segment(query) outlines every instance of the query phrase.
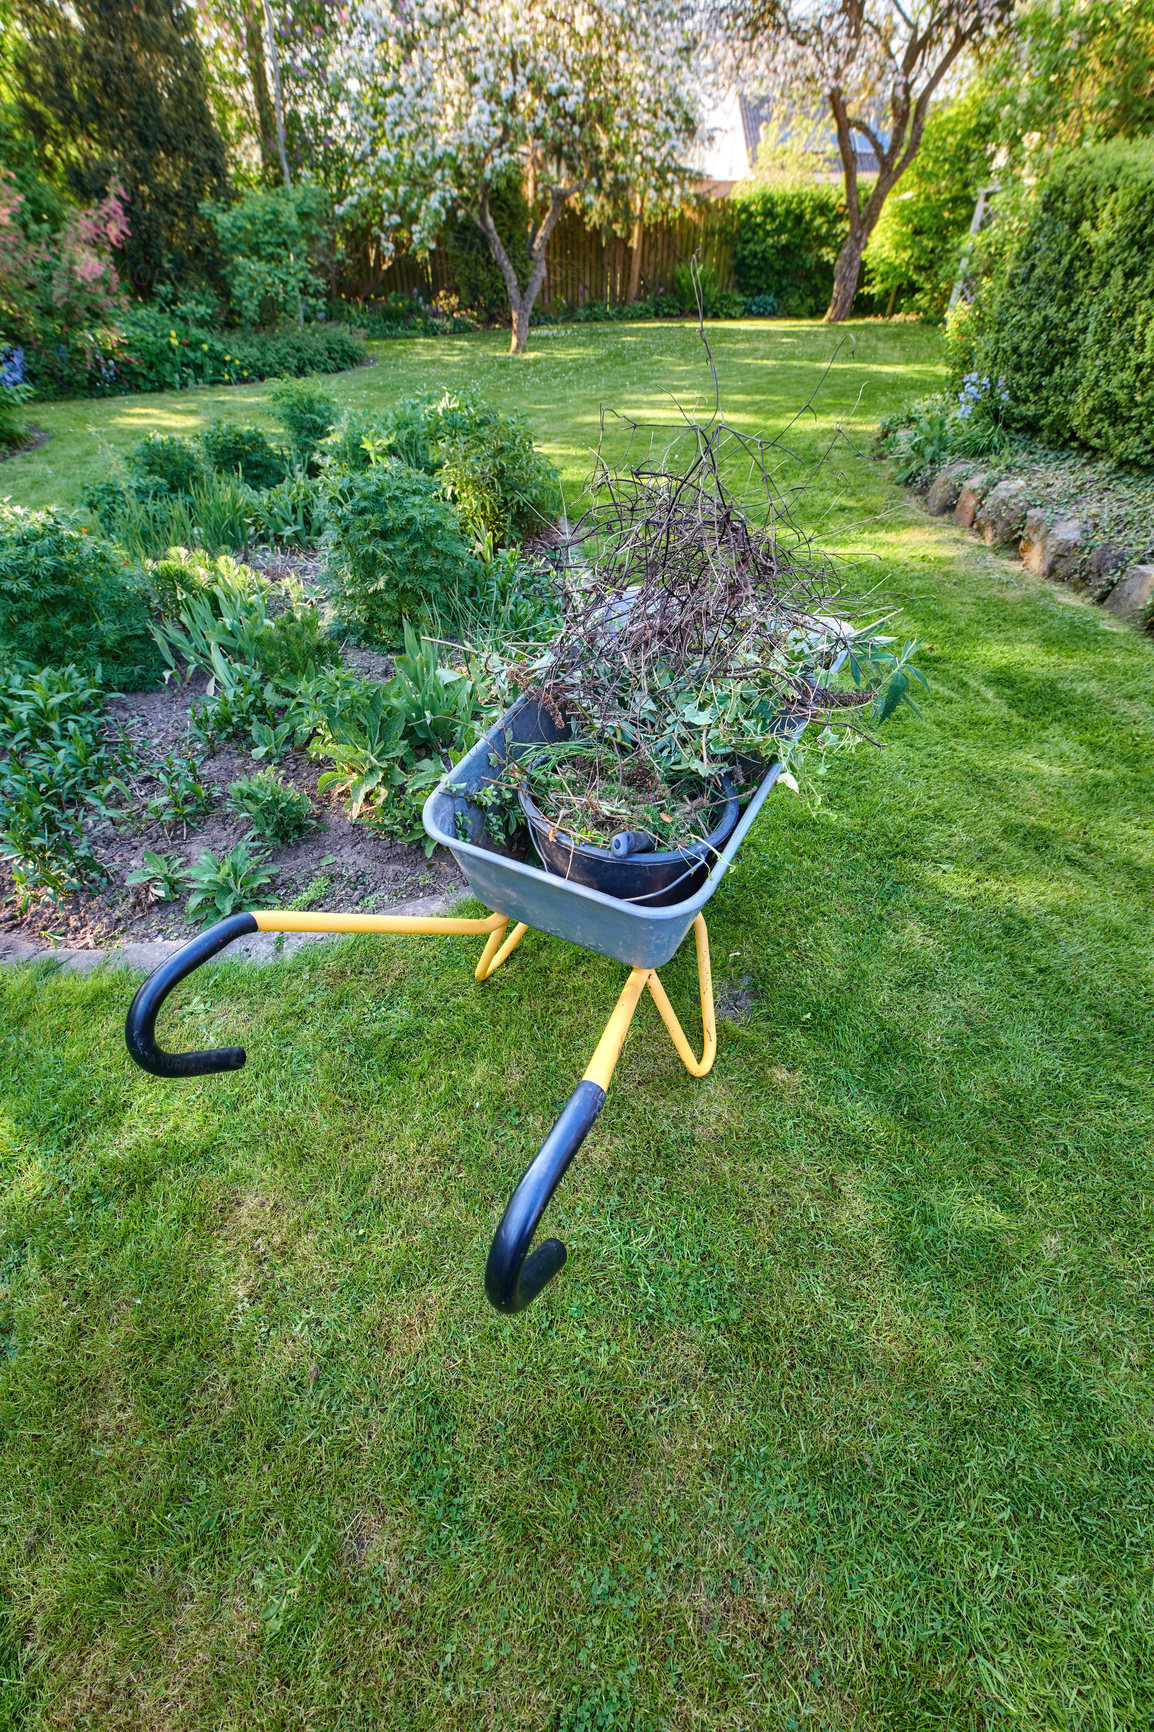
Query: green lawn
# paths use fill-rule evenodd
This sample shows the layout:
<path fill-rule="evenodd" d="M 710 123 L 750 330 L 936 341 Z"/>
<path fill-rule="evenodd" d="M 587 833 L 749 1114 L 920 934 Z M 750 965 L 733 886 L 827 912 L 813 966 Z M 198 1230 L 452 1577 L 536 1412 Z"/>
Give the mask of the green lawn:
<path fill-rule="evenodd" d="M 531 1311 L 507 1321 L 487 1309 L 480 1282 L 488 1240 L 505 1198 L 587 1061 L 625 970 L 536 935 L 483 987 L 470 978 L 479 940 L 351 941 L 262 970 L 229 965 L 196 976 L 166 1015 L 171 1045 L 247 1044 L 249 1067 L 230 1077 L 162 1084 L 130 1068 L 122 1041 L 126 978 L 1 970 L 0 1517 L 0 1727 L 624 1729 L 1149 1728 L 1154 1710 L 1154 1452 L 1151 1435 L 1154 644 L 906 504 L 883 468 L 846 450 L 810 498 L 823 535 L 886 583 L 927 645 L 925 716 L 892 724 L 885 749 L 834 763 L 819 811 L 776 793 L 708 913 L 718 988 L 753 992 L 745 1020 L 721 1022 L 717 1067 L 703 1083 L 683 1074 L 651 1003 L 642 1002 L 606 1107 L 549 1214 L 571 1261 Z M 382 401 L 440 379 L 474 378 L 504 405 L 519 404 L 572 479 L 601 401 L 647 411 L 703 376 L 684 328 L 550 332 L 525 363 L 505 361 L 498 337 L 382 346 L 377 367 L 333 382 L 344 401 Z M 23 500 L 67 498 L 97 463 L 96 437 L 121 446 L 150 426 L 183 426 L 251 391 L 47 408 L 53 444 L 9 466 L 4 485 Z M 728 402 L 745 425 L 781 422 L 815 383 L 834 338 L 816 325 L 723 328 L 716 345 Z M 935 337 L 913 326 L 865 326 L 798 440 L 812 454 L 862 387 L 861 424 L 938 380 Z M 688 1026 L 695 996 L 691 944 L 662 975 Z"/>

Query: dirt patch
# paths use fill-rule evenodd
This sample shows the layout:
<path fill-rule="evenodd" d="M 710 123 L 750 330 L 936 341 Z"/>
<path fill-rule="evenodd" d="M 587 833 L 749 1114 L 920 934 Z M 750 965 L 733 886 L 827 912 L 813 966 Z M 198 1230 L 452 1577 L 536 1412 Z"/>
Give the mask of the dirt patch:
<path fill-rule="evenodd" d="M 90 950 L 110 943 L 188 938 L 206 922 L 186 920 L 183 900 L 144 905 L 125 879 L 142 864 L 145 848 L 192 864 L 205 848 L 221 856 L 251 831 L 250 818 L 227 805 L 229 784 L 262 768 L 244 749 L 224 743 L 210 753 L 190 735 L 191 706 L 205 696 L 206 678 L 193 676 L 180 690 L 174 687 L 110 698 L 106 714 L 126 725 L 144 765 L 157 765 L 168 755 L 184 763 L 196 762 L 202 783 L 216 790 L 209 814 L 195 826 L 164 826 L 153 820 L 136 829 L 101 821 L 88 834 L 105 879 L 96 889 L 18 911 L 8 867 L 0 867 L 0 935 Z M 439 847 L 429 860 L 421 847 L 390 839 L 345 815 L 339 794 L 319 795 L 317 781 L 327 766 L 293 751 L 274 766 L 286 782 L 308 795 L 318 822 L 301 839 L 287 848 L 269 849 L 266 865 L 276 873 L 260 899 L 266 908 L 290 905 L 334 911 L 379 912 L 398 902 L 464 889 L 464 881 L 449 853 Z M 348 666 L 371 678 L 386 679 L 393 669 L 388 656 L 351 648 L 341 651 Z M 129 780 L 132 807 L 143 812 L 160 785 L 146 770 Z"/>

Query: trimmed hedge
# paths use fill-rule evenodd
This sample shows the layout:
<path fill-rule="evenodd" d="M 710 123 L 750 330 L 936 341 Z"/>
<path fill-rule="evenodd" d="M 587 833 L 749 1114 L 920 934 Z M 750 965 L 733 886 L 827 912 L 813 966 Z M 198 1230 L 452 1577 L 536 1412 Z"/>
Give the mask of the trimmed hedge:
<path fill-rule="evenodd" d="M 985 377 L 1006 377 L 1011 399 L 1008 421 L 1058 443 L 1077 441 L 1127 463 L 1154 464 L 1154 138 L 1082 149 L 1058 161 L 1043 187 L 1021 237 L 967 319 L 952 363 L 957 374 L 973 369 Z"/>
<path fill-rule="evenodd" d="M 835 262 L 849 228 L 842 188 L 828 185 L 772 186 L 756 184 L 737 188 L 732 199 L 735 224 L 734 278 L 738 291 L 746 297 L 771 298 L 778 313 L 805 318 L 825 311 L 832 291 Z"/>

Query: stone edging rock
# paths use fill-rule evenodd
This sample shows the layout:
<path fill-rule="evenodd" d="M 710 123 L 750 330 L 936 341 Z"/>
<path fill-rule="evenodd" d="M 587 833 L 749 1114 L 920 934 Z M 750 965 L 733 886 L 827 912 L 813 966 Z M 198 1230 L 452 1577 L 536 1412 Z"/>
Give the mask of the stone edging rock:
<path fill-rule="evenodd" d="M 0 937 L 0 964 L 53 963 L 61 972 L 86 973 L 104 967 L 150 972 L 176 952 L 188 940 L 156 940 L 112 946 L 104 949 L 43 948 L 17 939 Z M 221 957 L 222 961 L 245 960 L 260 964 L 290 956 L 305 946 L 328 940 L 345 934 L 291 933 L 287 934 L 259 933 L 234 942 Z M 410 900 L 386 911 L 392 916 L 432 916 L 447 913 L 451 902 L 445 897 L 434 896 Z"/>
<path fill-rule="evenodd" d="M 1119 617 L 1145 630 L 1154 630 L 1154 563 L 1126 563 L 1125 550 L 1109 544 L 1091 545 L 1087 526 L 1075 517 L 1059 517 L 1031 507 L 1029 482 L 1015 477 L 1000 477 L 969 462 L 952 461 L 930 481 L 924 500 L 929 513 L 936 516 L 951 515 L 955 524 L 979 534 L 988 546 L 1014 546 L 1029 571 L 1053 581 L 1069 583 Z"/>

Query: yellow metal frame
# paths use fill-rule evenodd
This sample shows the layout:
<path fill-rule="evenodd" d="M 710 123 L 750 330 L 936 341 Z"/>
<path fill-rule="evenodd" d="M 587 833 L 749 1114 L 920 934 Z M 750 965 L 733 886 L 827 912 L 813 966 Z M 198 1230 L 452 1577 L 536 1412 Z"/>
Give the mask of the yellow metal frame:
<path fill-rule="evenodd" d="M 703 1035 L 702 1058 L 696 1059 L 655 969 L 634 968 L 627 981 L 583 1077 L 607 1091 L 640 998 L 647 986 L 680 1058 L 689 1074 L 700 1079 L 709 1073 L 716 1057 L 716 1028 L 707 927 L 703 914 L 697 914 L 694 923 Z M 304 913 L 272 910 L 253 914 L 258 930 L 268 932 L 369 933 L 427 935 L 488 935 L 486 944 L 474 972 L 478 982 L 488 979 L 518 945 L 529 927 L 519 922 L 506 937 L 510 919 L 497 913 L 478 919 L 448 916 L 406 916 Z"/>

